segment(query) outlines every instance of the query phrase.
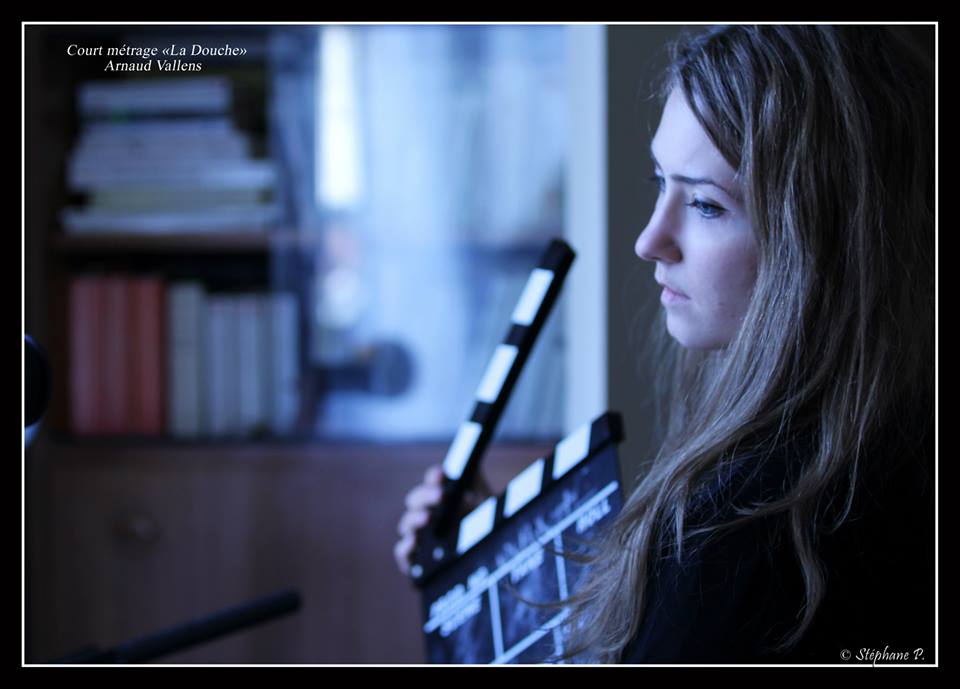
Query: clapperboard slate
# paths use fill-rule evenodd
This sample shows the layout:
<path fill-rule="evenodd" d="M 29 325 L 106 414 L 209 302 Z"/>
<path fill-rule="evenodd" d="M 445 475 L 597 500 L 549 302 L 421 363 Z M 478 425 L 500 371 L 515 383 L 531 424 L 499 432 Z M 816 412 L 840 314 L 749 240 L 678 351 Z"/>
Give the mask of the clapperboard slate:
<path fill-rule="evenodd" d="M 619 512 L 622 502 L 616 446 L 623 438 L 622 419 L 614 412 L 606 412 L 560 441 L 549 455 L 537 459 L 510 481 L 504 493 L 489 498 L 462 519 L 456 519 L 461 498 L 477 473 L 483 454 L 521 370 L 556 298 L 573 258 L 573 251 L 561 240 L 553 240 L 531 275 L 514 311 L 507 337 L 494 353 L 477 393 L 477 402 L 471 418 L 461 425 L 443 463 L 443 498 L 419 536 L 410 576 L 422 592 L 423 626 L 428 662 L 445 664 L 540 663 L 564 648 L 558 625 L 566 613 L 560 608 L 541 608 L 527 604 L 520 598 L 540 603 L 560 600 L 574 591 L 582 571 L 578 563 L 554 553 L 577 551 Z"/>

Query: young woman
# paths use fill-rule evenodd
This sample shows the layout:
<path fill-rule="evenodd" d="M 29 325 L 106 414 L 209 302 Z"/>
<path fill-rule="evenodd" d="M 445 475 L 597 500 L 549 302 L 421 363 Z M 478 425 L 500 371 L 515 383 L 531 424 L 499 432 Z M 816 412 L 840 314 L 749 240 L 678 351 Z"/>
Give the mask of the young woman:
<path fill-rule="evenodd" d="M 655 263 L 654 279 L 663 286 L 660 329 L 671 339 L 657 367 L 667 380 L 665 440 L 655 460 L 595 549 L 571 599 L 560 602 L 568 612 L 564 659 L 627 663 L 764 662 L 788 663 L 934 662 L 934 88 L 932 63 L 901 28 L 874 26 L 734 26 L 709 29 L 677 43 L 662 89 L 664 112 L 651 146 L 659 202 L 634 247 L 639 258 Z M 408 497 L 395 555 L 402 570 L 427 511 L 437 501 L 437 468 Z"/>

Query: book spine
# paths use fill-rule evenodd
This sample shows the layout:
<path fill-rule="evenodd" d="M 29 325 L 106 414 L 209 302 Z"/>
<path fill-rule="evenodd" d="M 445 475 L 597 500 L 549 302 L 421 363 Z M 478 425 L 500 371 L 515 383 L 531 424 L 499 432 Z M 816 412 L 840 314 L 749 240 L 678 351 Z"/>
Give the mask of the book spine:
<path fill-rule="evenodd" d="M 159 277 L 139 277 L 129 280 L 129 356 L 128 397 L 131 432 L 144 435 L 161 435 L 164 430 L 164 320 L 164 283 Z"/>
<path fill-rule="evenodd" d="M 102 330 L 100 323 L 101 300 L 100 295 L 102 284 L 98 277 L 85 275 L 72 278 L 69 284 L 69 422 L 69 432 L 79 435 L 93 435 L 101 432 L 102 404 L 100 377 L 100 338 Z"/>
<path fill-rule="evenodd" d="M 224 367 L 224 374 L 221 378 L 224 388 L 222 395 L 225 405 L 224 415 L 225 419 L 224 435 L 234 437 L 241 435 L 243 431 L 241 415 L 241 380 L 243 373 L 240 367 L 239 323 L 239 298 L 235 295 L 230 295 L 224 298 L 224 339 L 219 350 Z"/>
<path fill-rule="evenodd" d="M 263 377 L 260 352 L 261 341 L 260 332 L 262 328 L 258 296 L 253 294 L 237 296 L 235 303 L 238 353 L 237 379 L 240 388 L 238 398 L 240 405 L 240 429 L 243 434 L 254 433 L 263 430 L 265 420 L 262 383 Z"/>
<path fill-rule="evenodd" d="M 169 388 L 167 414 L 169 431 L 172 436 L 183 438 L 197 438 L 206 432 L 206 408 L 203 361 L 206 325 L 205 310 L 205 296 L 203 286 L 195 281 L 171 284 L 168 294 L 167 309 L 167 378 Z"/>
<path fill-rule="evenodd" d="M 101 80 L 85 82 L 79 86 L 77 91 L 78 109 L 84 118 L 121 114 L 203 113 L 218 114 L 229 110 L 231 99 L 230 82 L 224 77 L 194 77 L 187 79 L 132 79 L 120 81 Z"/>
<path fill-rule="evenodd" d="M 241 379 L 245 373 L 240 370 L 240 355 L 238 313 L 238 297 L 234 295 L 221 295 L 210 298 L 208 314 L 208 335 L 206 363 L 207 371 L 206 381 L 211 435 L 215 437 L 235 437 L 244 432 L 241 417 Z"/>
<path fill-rule="evenodd" d="M 64 209 L 61 213 L 61 221 L 66 231 L 73 233 L 120 232 L 160 233 L 235 230 L 264 231 L 278 222 L 282 215 L 282 208 L 277 202 L 243 207 L 216 208 L 175 211 L 158 210 L 148 211 L 105 211 L 97 209 Z"/>
<path fill-rule="evenodd" d="M 279 436 L 294 432 L 299 413 L 300 399 L 298 370 L 299 366 L 299 345 L 298 308 L 296 296 L 289 293 L 277 293 L 270 296 L 269 332 L 271 343 L 270 359 L 271 399 L 271 431 Z"/>
<path fill-rule="evenodd" d="M 88 165 L 70 161 L 67 167 L 67 186 L 74 191 L 95 191 L 103 189 L 120 189 L 153 185 L 174 189 L 185 189 L 202 187 L 216 189 L 266 189 L 275 187 L 278 179 L 277 169 L 271 161 L 258 159 L 248 159 L 223 165 L 207 162 L 201 165 L 187 161 L 180 163 L 157 163 L 153 162 L 117 164 L 108 168 Z"/>
<path fill-rule="evenodd" d="M 226 137 L 219 135 L 210 136 L 200 130 L 193 134 L 185 132 L 177 136 L 157 137 L 133 137 L 122 135 L 112 136 L 108 133 L 91 136 L 83 135 L 71 155 L 72 162 L 79 166 L 107 165 L 126 162 L 138 158 L 165 161 L 171 158 L 210 159 L 225 161 L 243 160 L 251 155 L 250 139 L 237 134 Z"/>
<path fill-rule="evenodd" d="M 123 192 L 105 191 L 94 193 L 90 199 L 89 210 L 104 211 L 125 211 L 168 210 L 174 207 L 184 210 L 242 206 L 246 208 L 270 200 L 270 191 L 248 190 L 225 190 L 218 192 L 214 190 L 185 190 L 181 192 L 169 191 L 153 188 L 137 189 Z"/>
<path fill-rule="evenodd" d="M 129 141 L 152 140 L 163 140 L 169 137 L 179 138 L 200 136 L 218 139 L 237 135 L 238 131 L 229 117 L 224 116 L 203 116 L 184 118 L 171 118 L 167 116 L 158 116 L 126 121 L 92 121 L 84 123 L 81 132 L 84 141 L 99 142 L 105 140 L 121 140 Z"/>
<path fill-rule="evenodd" d="M 129 377 L 129 359 L 127 351 L 129 344 L 128 301 L 130 297 L 128 280 L 121 275 L 111 275 L 104 278 L 101 320 L 101 332 L 103 339 L 103 345 L 100 349 L 100 366 L 103 395 L 103 433 L 112 435 L 128 433 L 131 429 L 128 401 Z"/>
<path fill-rule="evenodd" d="M 268 292 L 256 296 L 259 318 L 257 335 L 258 339 L 258 358 L 257 366 L 260 372 L 259 381 L 260 388 L 259 392 L 261 403 L 261 422 L 263 430 L 270 433 L 274 432 L 272 418 L 274 375 L 272 364 L 272 354 L 274 347 L 270 330 L 271 316 L 271 296 Z"/>
<path fill-rule="evenodd" d="M 203 378 L 210 435 L 218 438 L 228 433 L 228 418 L 226 394 L 227 386 L 226 379 L 231 375 L 224 349 L 227 342 L 227 310 L 228 302 L 224 296 L 211 296 L 208 303 L 206 337 L 205 374 Z"/>

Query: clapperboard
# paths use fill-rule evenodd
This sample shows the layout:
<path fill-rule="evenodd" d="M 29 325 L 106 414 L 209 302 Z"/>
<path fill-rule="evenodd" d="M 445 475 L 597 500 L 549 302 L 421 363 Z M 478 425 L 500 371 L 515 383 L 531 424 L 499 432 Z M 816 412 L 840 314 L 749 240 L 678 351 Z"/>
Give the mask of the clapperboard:
<path fill-rule="evenodd" d="M 616 446 L 624 439 L 620 415 L 609 411 L 563 438 L 547 456 L 540 457 L 511 480 L 502 494 L 490 497 L 462 519 L 456 519 L 464 491 L 472 482 L 512 389 L 558 295 L 575 254 L 563 240 L 553 239 L 529 278 L 512 315 L 509 331 L 494 353 L 477 392 L 477 401 L 470 419 L 461 424 L 443 463 L 443 497 L 419 535 L 410 575 L 422 593 L 423 628 L 428 662 L 445 664 L 540 663 L 564 649 L 560 627 L 565 611 L 528 604 L 561 600 L 575 590 L 583 568 L 561 553 L 576 552 L 620 511 L 622 502 Z"/>

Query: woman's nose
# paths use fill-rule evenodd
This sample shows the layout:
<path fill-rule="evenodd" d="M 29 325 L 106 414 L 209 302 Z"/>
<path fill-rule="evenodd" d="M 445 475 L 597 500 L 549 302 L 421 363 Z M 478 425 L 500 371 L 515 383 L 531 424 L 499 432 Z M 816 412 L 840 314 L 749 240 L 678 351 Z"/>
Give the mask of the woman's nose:
<path fill-rule="evenodd" d="M 655 211 L 646 227 L 642 230 L 635 243 L 634 249 L 637 256 L 642 259 L 652 261 L 658 261 L 672 263 L 678 262 L 682 258 L 682 254 L 669 224 L 663 213 Z"/>

